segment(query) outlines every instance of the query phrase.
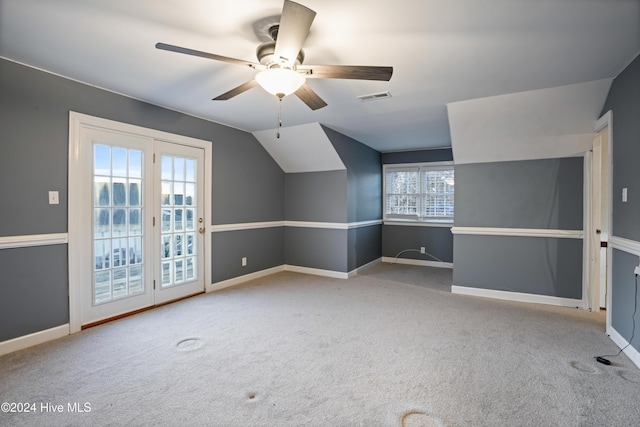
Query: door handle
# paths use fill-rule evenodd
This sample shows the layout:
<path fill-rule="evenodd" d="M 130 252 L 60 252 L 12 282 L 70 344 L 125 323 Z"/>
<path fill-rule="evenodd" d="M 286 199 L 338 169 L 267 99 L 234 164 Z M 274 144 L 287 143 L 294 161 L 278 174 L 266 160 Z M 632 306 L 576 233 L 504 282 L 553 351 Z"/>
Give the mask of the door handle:
<path fill-rule="evenodd" d="M 198 230 L 198 231 L 200 234 L 204 234 L 205 232 L 205 227 L 200 227 Z M 201 225 L 203 222 L 203 218 L 199 218 L 198 221 Z"/>

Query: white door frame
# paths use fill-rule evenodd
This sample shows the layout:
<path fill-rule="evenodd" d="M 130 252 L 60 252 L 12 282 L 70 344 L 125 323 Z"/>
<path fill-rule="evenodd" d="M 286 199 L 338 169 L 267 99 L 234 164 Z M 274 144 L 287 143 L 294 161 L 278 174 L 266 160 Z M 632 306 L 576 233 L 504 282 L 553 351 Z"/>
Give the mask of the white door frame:
<path fill-rule="evenodd" d="M 82 232 L 76 207 L 80 204 L 80 194 L 76 190 L 77 184 L 88 175 L 88 165 L 82 163 L 80 157 L 81 130 L 83 126 L 90 126 L 118 132 L 130 133 L 130 134 L 202 148 L 204 152 L 205 171 L 203 184 L 204 188 L 204 224 L 211 224 L 211 210 L 212 146 L 211 142 L 184 136 L 96 117 L 70 111 L 69 120 L 68 211 L 68 263 L 69 285 L 69 315 L 70 333 L 80 332 L 82 324 L 82 278 L 86 276 L 88 267 L 76 262 L 82 252 L 86 250 L 85 237 Z M 211 282 L 211 266 L 210 257 L 211 251 L 210 226 L 209 231 L 204 234 L 204 279 L 205 291 Z"/>
<path fill-rule="evenodd" d="M 592 163 L 594 159 L 591 151 L 585 153 L 584 200 L 584 231 L 583 294 L 583 301 L 584 309 L 595 311 L 600 311 L 600 281 L 593 276 L 593 272 L 598 272 L 599 277 L 600 265 L 594 266 L 591 251 L 592 246 L 596 244 L 595 240 L 600 241 L 600 236 L 595 234 L 593 212 L 595 208 L 592 196 L 594 183 Z M 612 111 L 607 111 L 596 123 L 594 129 L 594 135 L 608 126 L 608 150 L 607 154 L 609 166 L 608 171 L 608 184 L 607 199 L 602 201 L 607 207 L 606 211 L 608 217 L 606 230 L 600 231 L 611 237 L 612 195 L 612 147 L 613 143 L 612 132 Z M 611 321 L 611 289 L 608 290 L 606 304 L 607 310 L 606 317 L 607 329 Z M 606 253 L 608 266 L 610 265 L 611 250 L 608 246 Z M 611 284 L 611 272 L 608 268 L 607 280 Z"/>

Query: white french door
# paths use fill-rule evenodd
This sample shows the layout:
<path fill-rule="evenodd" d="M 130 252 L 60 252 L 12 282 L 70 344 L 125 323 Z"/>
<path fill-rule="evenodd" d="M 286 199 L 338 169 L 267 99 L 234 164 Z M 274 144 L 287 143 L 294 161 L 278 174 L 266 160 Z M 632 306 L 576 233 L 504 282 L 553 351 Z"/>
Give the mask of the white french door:
<path fill-rule="evenodd" d="M 154 241 L 159 242 L 155 246 L 155 258 L 158 262 L 156 267 L 155 300 L 156 304 L 190 295 L 204 290 L 204 260 L 202 256 L 204 252 L 203 236 L 205 231 L 203 208 L 204 202 L 203 182 L 204 154 L 202 149 L 163 142 L 156 141 L 155 183 L 159 184 L 156 191 L 155 204 L 156 208 Z"/>
<path fill-rule="evenodd" d="M 81 135 L 84 152 L 83 160 L 88 166 L 83 182 L 89 184 L 80 190 L 84 200 L 82 223 L 85 229 L 83 234 L 87 249 L 78 262 L 90 267 L 83 281 L 82 296 L 83 307 L 82 320 L 83 325 L 153 305 L 153 261 L 149 255 L 153 252 L 152 220 L 153 210 L 153 174 L 153 139 L 117 132 L 85 127 Z"/>
<path fill-rule="evenodd" d="M 198 293 L 205 290 L 205 149 L 134 133 L 79 124 L 76 137 L 75 151 L 76 161 L 70 160 L 70 201 L 70 301 L 77 301 L 75 325 L 86 325 Z M 73 215 L 76 224 L 71 224 L 71 211 L 76 211 Z"/>

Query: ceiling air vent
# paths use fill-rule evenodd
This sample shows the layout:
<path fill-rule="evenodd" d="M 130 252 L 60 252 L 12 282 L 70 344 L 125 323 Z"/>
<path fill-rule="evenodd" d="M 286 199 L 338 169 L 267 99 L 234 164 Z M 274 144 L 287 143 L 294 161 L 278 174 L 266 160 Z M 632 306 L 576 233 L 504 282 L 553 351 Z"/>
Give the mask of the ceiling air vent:
<path fill-rule="evenodd" d="M 392 97 L 390 93 L 391 92 L 381 92 L 383 93 L 379 93 L 367 95 L 358 96 L 357 98 L 364 102 L 385 99 L 390 98 Z"/>

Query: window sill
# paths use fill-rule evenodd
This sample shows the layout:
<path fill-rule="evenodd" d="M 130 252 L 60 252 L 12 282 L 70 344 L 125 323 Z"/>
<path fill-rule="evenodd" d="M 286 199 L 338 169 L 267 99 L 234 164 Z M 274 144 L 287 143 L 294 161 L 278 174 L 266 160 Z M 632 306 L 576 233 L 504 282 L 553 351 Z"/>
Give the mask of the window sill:
<path fill-rule="evenodd" d="M 454 224 L 453 220 L 421 220 L 399 219 L 383 219 L 383 225 L 389 225 L 412 226 L 418 226 L 441 227 L 453 227 Z"/>

